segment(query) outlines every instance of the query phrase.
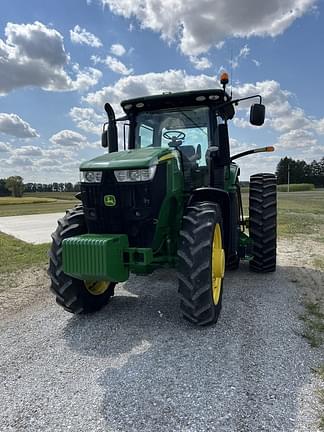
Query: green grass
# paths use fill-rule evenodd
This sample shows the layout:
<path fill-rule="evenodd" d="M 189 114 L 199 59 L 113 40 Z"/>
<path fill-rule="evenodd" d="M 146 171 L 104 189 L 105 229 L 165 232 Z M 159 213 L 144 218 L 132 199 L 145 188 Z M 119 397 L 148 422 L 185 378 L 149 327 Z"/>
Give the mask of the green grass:
<path fill-rule="evenodd" d="M 12 205 L 33 204 L 37 204 L 44 203 L 54 202 L 58 201 L 54 198 L 49 198 L 27 197 L 23 196 L 25 197 L 0 197 L 0 206 L 8 205 Z"/>
<path fill-rule="evenodd" d="M 305 191 L 310 191 L 315 189 L 315 188 L 314 184 L 306 183 L 301 183 L 299 184 L 290 184 L 289 186 L 289 190 L 290 192 Z M 286 184 L 280 184 L 282 185 L 278 185 L 278 191 L 281 192 L 288 192 L 288 185 Z"/>
<path fill-rule="evenodd" d="M 302 335 L 307 341 L 311 347 L 316 348 L 320 347 L 324 341 L 324 314 L 321 308 L 319 303 L 310 302 L 306 302 L 304 314 L 299 317 L 304 323 L 304 331 Z"/>
<path fill-rule="evenodd" d="M 324 340 L 324 314 L 321 310 L 319 303 L 310 302 L 306 302 L 304 306 L 305 306 L 305 310 L 304 314 L 300 316 L 300 319 L 304 321 L 305 327 L 304 331 L 302 335 L 308 342 L 314 348 L 321 346 Z"/>
<path fill-rule="evenodd" d="M 324 241 L 324 189 L 317 189 L 313 191 L 309 191 L 289 193 L 285 192 L 278 192 L 278 235 L 282 237 L 292 237 L 298 235 L 310 235 Z M 244 211 L 247 216 L 248 212 L 248 194 L 243 193 L 243 201 Z"/>
<path fill-rule="evenodd" d="M 74 200 L 66 200 L 58 200 L 51 202 L 41 203 L 27 204 L 17 205 L 13 204 L 5 205 L 0 206 L 0 217 L 5 216 L 14 216 L 36 214 L 40 214 L 62 212 L 63 214 L 65 210 L 73 207 L 80 201 Z"/>
<path fill-rule="evenodd" d="M 318 392 L 319 401 L 322 406 L 322 408 L 320 414 L 319 426 L 320 430 L 324 431 L 324 396 L 324 389 L 319 389 Z"/>
<path fill-rule="evenodd" d="M 317 393 L 321 407 L 319 413 L 319 429 L 323 431 L 324 431 L 324 389 L 321 389 L 317 391 Z M 324 383 L 324 363 L 319 366 L 320 367 L 314 368 L 313 367 L 313 372 L 317 374 L 317 375 Z"/>
<path fill-rule="evenodd" d="M 324 270 L 324 258 L 323 256 L 320 256 L 316 257 L 313 261 L 314 266 L 320 270 Z"/>
<path fill-rule="evenodd" d="M 34 245 L 24 242 L 13 237 L 0 232 L 0 254 L 1 258 L 0 263 L 0 273 L 11 272 L 19 270 L 35 265 L 44 265 L 48 262 L 47 254 L 50 244 L 46 244 Z"/>
<path fill-rule="evenodd" d="M 318 367 L 313 369 L 313 372 L 317 374 L 323 381 L 324 379 L 324 363 Z"/>
<path fill-rule="evenodd" d="M 76 192 L 33 192 L 31 193 L 24 193 L 24 197 L 46 198 L 52 198 L 62 200 L 72 200 L 75 198 Z"/>

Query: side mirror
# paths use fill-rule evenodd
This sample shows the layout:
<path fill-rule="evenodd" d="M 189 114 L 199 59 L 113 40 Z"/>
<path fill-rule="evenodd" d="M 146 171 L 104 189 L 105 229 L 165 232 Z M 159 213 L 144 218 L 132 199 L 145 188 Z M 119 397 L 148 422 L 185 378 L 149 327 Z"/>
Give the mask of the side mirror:
<path fill-rule="evenodd" d="M 251 124 L 256 126 L 260 126 L 264 124 L 265 116 L 265 106 L 262 104 L 254 104 L 251 106 L 250 113 L 250 122 Z"/>
<path fill-rule="evenodd" d="M 108 123 L 104 123 L 103 128 L 101 139 L 101 143 L 102 147 L 107 148 L 108 148 L 109 144 L 108 139 L 108 129 L 107 127 Z"/>

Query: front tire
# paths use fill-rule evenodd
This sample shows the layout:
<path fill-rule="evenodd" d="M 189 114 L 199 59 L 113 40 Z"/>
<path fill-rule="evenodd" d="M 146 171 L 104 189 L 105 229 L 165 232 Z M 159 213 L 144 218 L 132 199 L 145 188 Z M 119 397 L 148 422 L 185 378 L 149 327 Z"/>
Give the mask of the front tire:
<path fill-rule="evenodd" d="M 178 269 L 180 308 L 183 317 L 195 324 L 202 326 L 212 324 L 217 322 L 221 309 L 222 302 L 223 282 L 225 267 L 225 256 L 223 246 L 223 224 L 221 210 L 218 204 L 207 202 L 198 202 L 187 208 L 183 217 L 182 228 L 179 235 L 179 243 L 178 256 L 179 260 Z"/>
<path fill-rule="evenodd" d="M 275 174 L 262 173 L 251 176 L 250 181 L 249 208 L 249 233 L 252 240 L 252 253 L 253 257 L 250 263 L 250 270 L 263 273 L 276 271 L 276 254 L 277 232 L 277 180 Z"/>
<path fill-rule="evenodd" d="M 48 273 L 51 279 L 51 284 L 50 288 L 55 295 L 57 303 L 69 312 L 76 314 L 94 312 L 105 306 L 114 292 L 115 283 L 102 281 L 84 281 L 71 277 L 63 272 L 62 253 L 63 248 L 62 245 L 63 240 L 70 237 L 80 235 L 87 233 L 87 229 L 82 205 L 78 205 L 73 209 L 67 211 L 65 216 L 58 220 L 58 225 L 56 230 L 52 235 L 52 245 L 49 254 L 49 266 Z"/>

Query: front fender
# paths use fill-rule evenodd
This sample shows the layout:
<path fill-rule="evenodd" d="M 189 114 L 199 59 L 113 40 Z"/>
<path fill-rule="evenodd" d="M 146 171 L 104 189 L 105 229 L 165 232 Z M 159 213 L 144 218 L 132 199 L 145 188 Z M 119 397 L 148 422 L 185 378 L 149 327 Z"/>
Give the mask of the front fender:
<path fill-rule="evenodd" d="M 230 229 L 230 222 L 231 218 L 230 211 L 230 200 L 228 192 L 227 192 L 222 189 L 210 187 L 205 187 L 201 188 L 198 188 L 193 191 L 188 201 L 188 205 L 192 205 L 196 202 L 202 202 L 206 201 L 211 202 L 218 204 L 221 208 L 223 221 L 224 235 L 224 247 L 227 257 L 229 251 Z"/>

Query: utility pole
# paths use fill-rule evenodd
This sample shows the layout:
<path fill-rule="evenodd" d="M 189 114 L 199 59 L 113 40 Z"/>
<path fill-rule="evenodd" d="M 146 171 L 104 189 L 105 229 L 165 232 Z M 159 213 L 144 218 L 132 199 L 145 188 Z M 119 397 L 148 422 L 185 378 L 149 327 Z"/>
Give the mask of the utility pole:
<path fill-rule="evenodd" d="M 290 165 L 288 161 L 288 167 L 287 178 L 288 176 L 287 180 L 287 184 L 288 186 L 287 191 L 290 192 Z"/>

